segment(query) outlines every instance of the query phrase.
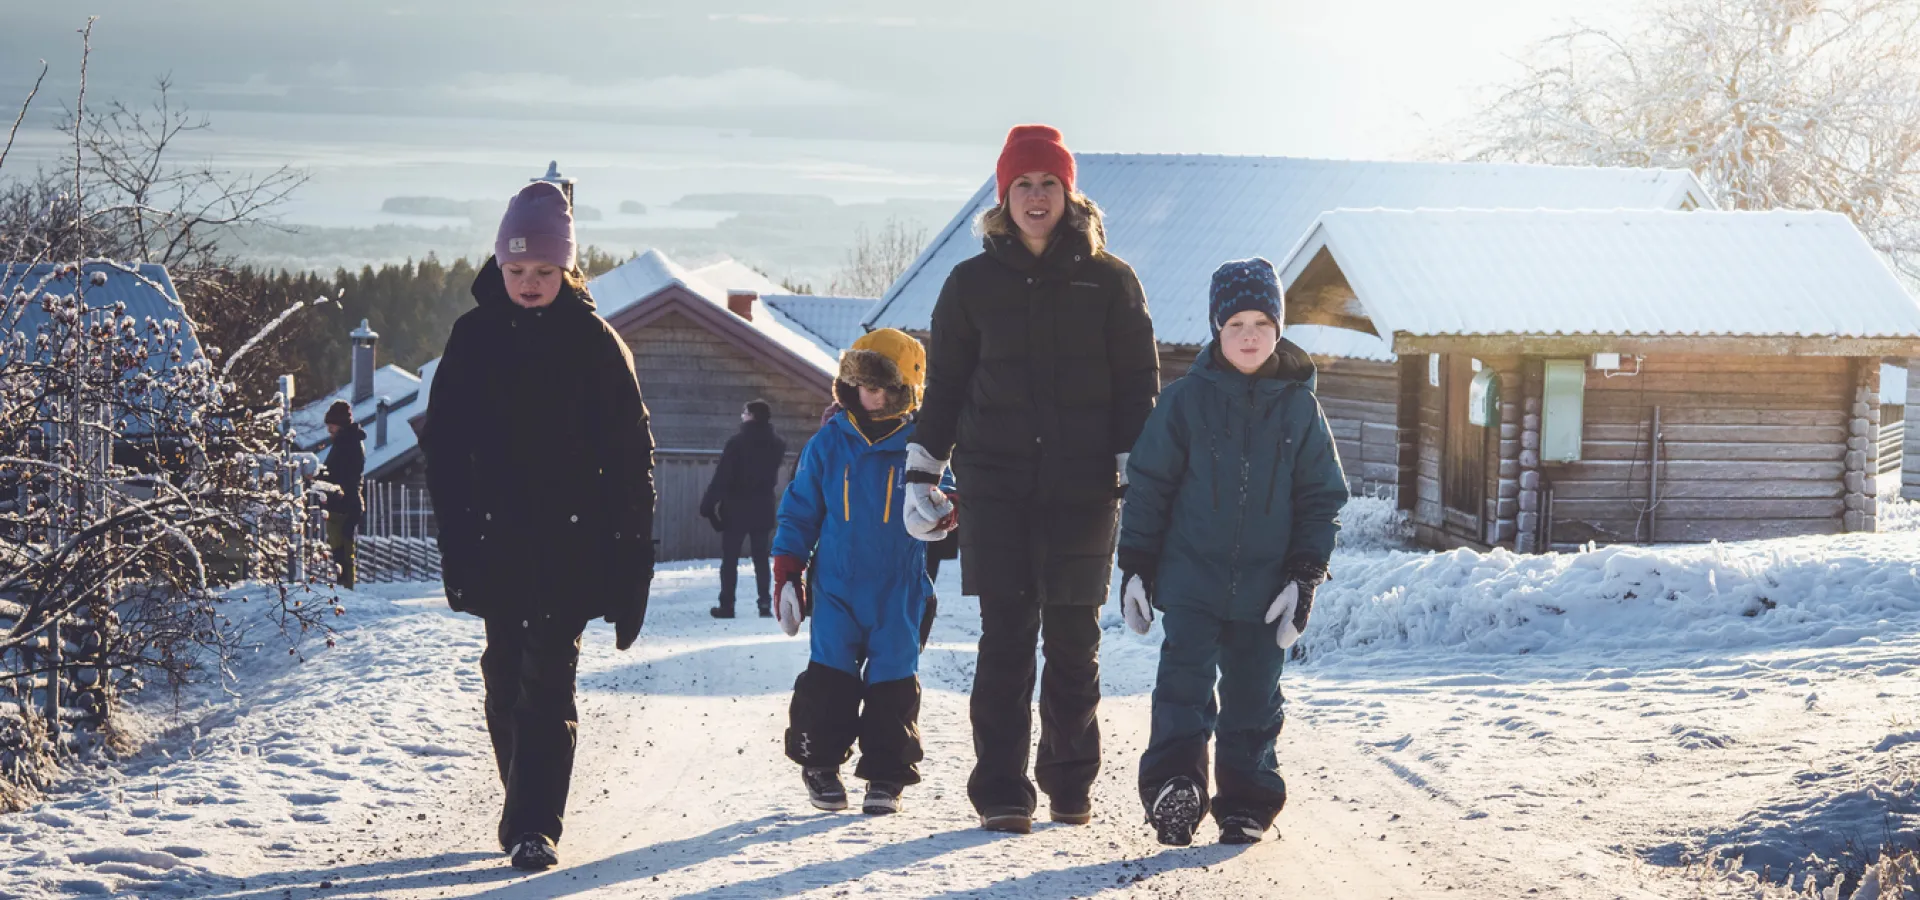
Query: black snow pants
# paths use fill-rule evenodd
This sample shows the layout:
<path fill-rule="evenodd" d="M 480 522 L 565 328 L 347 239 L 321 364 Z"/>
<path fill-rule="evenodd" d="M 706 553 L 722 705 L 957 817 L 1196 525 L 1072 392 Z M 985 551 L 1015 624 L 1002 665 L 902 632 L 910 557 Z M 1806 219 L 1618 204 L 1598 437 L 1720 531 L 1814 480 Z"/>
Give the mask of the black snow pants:
<path fill-rule="evenodd" d="M 544 617 L 525 620 L 497 615 L 486 620 L 487 645 L 480 661 L 485 687 L 486 719 L 506 797 L 498 833 L 503 850 L 524 834 L 539 833 L 558 844 L 568 795 L 575 752 L 578 715 L 575 700 L 576 672 L 585 622 Z"/>
<path fill-rule="evenodd" d="M 813 661 L 795 681 L 785 742 L 787 757 L 805 767 L 837 768 L 850 758 L 856 740 L 862 754 L 854 775 L 865 781 L 906 785 L 919 783 L 918 763 L 924 758 L 917 720 L 922 692 L 916 676 L 868 685 L 859 676 Z"/>
<path fill-rule="evenodd" d="M 763 611 L 770 609 L 771 601 L 770 542 L 771 532 L 764 530 L 746 531 L 729 528 L 722 534 L 722 556 L 720 570 L 720 591 L 718 606 L 731 612 L 735 605 L 738 576 L 738 564 L 743 544 L 747 545 L 754 568 L 758 608 Z"/>
<path fill-rule="evenodd" d="M 982 628 L 970 706 L 977 763 L 968 782 L 969 798 L 982 816 L 1013 812 L 1032 816 L 1038 800 L 1034 785 L 1027 775 L 1032 726 L 1036 644 L 1044 651 L 1045 665 L 1040 681 L 1040 734 L 1033 774 L 1055 809 L 1077 812 L 1090 808 L 1090 792 L 1100 765 L 1100 735 L 1096 713 L 1100 695 L 1098 652 L 1100 637 L 1099 606 L 1040 605 L 1030 600 L 1003 600 L 981 597 Z"/>

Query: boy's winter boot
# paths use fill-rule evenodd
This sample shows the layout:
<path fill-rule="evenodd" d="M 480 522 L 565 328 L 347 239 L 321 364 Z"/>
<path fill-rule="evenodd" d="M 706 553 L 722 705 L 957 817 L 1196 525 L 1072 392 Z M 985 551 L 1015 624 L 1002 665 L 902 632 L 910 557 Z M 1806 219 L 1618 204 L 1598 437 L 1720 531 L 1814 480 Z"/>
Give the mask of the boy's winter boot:
<path fill-rule="evenodd" d="M 876 781 L 870 782 L 863 801 L 863 813 L 870 815 L 888 815 L 901 811 L 901 796 L 904 789 L 903 785 Z"/>
<path fill-rule="evenodd" d="M 1197 785 L 1190 778 L 1178 777 L 1166 783 L 1158 793 L 1149 813 L 1149 822 L 1155 827 L 1160 844 L 1171 846 L 1189 846 L 1192 842 L 1193 832 L 1204 814 L 1204 799 Z"/>
<path fill-rule="evenodd" d="M 722 604 L 710 609 L 710 616 L 716 619 L 730 619 L 735 618 L 734 607 L 730 604 Z"/>
<path fill-rule="evenodd" d="M 803 779 L 808 791 L 811 804 L 818 809 L 825 811 L 840 811 L 848 808 L 848 801 L 846 791 L 837 768 L 817 767 L 804 767 L 802 771 Z"/>
<path fill-rule="evenodd" d="M 556 865 L 558 861 L 557 850 L 553 844 L 545 835 L 531 832 L 522 836 L 515 842 L 511 852 L 511 864 L 514 868 L 527 871 L 541 871 Z"/>
<path fill-rule="evenodd" d="M 1220 820 L 1220 843 L 1231 845 L 1242 845 L 1258 843 L 1262 840 L 1266 829 L 1254 818 L 1243 816 L 1229 816 Z"/>

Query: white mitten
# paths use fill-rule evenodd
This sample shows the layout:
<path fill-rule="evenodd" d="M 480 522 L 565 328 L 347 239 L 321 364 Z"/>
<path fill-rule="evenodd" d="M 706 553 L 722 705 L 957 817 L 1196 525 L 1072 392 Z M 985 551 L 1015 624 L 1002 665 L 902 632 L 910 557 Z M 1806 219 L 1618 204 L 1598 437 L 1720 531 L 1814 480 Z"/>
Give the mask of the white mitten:
<path fill-rule="evenodd" d="M 910 483 L 904 486 L 902 521 L 911 535 L 925 541 L 939 540 L 944 534 L 937 525 L 953 508 L 952 501 L 936 485 Z"/>
<path fill-rule="evenodd" d="M 1143 580 L 1137 575 L 1128 578 L 1123 587 L 1121 599 L 1122 613 L 1128 627 L 1136 634 L 1143 635 L 1147 633 L 1153 621 L 1153 610 Z"/>
<path fill-rule="evenodd" d="M 797 636 L 802 618 L 802 610 L 799 592 L 802 589 L 798 583 L 788 582 L 780 585 L 776 593 L 775 604 L 776 617 L 784 633 L 789 636 Z"/>
<path fill-rule="evenodd" d="M 1276 633 L 1276 643 L 1282 649 L 1289 649 L 1297 642 L 1301 635 L 1300 630 L 1295 627 L 1295 615 L 1299 599 L 1299 587 L 1297 581 L 1289 581 L 1270 606 L 1265 616 L 1265 621 L 1269 624 L 1279 622 Z"/>
<path fill-rule="evenodd" d="M 948 460 L 935 458 L 918 443 L 909 443 L 906 448 L 907 456 L 906 467 L 911 471 L 932 475 L 936 483 L 945 475 L 948 465 Z"/>

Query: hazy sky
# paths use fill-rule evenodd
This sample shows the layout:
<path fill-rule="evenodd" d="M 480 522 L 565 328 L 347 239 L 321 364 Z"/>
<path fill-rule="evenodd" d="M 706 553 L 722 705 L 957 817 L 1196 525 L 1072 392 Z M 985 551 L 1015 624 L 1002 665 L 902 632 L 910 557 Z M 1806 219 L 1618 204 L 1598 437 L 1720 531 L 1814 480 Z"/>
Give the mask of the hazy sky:
<path fill-rule="evenodd" d="M 537 130 L 559 120 L 750 129 L 755 135 L 996 145 L 1010 123 L 1041 120 L 1062 126 L 1076 149 L 1404 157 L 1418 152 L 1439 126 L 1469 110 L 1469 91 L 1511 74 L 1510 55 L 1576 16 L 1592 19 L 1621 4 L 1599 0 L 1251 0 L 1155 2 L 1140 0 L 950 0 L 928 3 L 849 0 L 702 2 L 587 0 L 333 0 L 314 4 L 241 0 L 0 0 L 0 98 L 21 94 L 44 56 L 54 65 L 53 95 L 68 99 L 78 56 L 75 32 L 86 12 L 95 12 L 95 96 L 135 94 L 156 76 L 168 73 L 196 108 L 499 118 L 501 129 Z"/>

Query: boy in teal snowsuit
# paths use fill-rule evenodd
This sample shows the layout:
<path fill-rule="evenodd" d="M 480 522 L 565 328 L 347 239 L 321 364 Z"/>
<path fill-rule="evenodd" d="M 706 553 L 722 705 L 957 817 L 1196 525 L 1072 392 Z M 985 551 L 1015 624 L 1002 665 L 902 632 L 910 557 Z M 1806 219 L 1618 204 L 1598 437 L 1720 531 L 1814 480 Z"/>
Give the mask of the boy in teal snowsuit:
<path fill-rule="evenodd" d="M 1315 588 L 1324 581 L 1347 488 L 1333 440 L 1313 390 L 1315 368 L 1305 351 L 1280 337 L 1284 300 L 1272 265 L 1259 258 L 1223 264 L 1212 277 L 1210 316 L 1214 339 L 1185 376 L 1166 387 L 1131 454 L 1118 554 L 1124 616 L 1136 632 L 1146 633 L 1156 608 L 1162 611 L 1165 634 L 1152 701 L 1151 735 L 1139 770 L 1139 792 L 1162 844 L 1186 845 L 1210 806 L 1225 844 L 1259 842 L 1286 801 L 1274 748 L 1285 717 L 1279 679 L 1285 654 L 1306 624 Z M 1216 794 L 1207 796 L 1208 739 L 1217 741 Z"/>
<path fill-rule="evenodd" d="M 933 588 L 926 572 L 926 542 L 940 539 L 952 530 L 951 477 L 940 487 L 939 520 L 917 521 L 902 511 L 905 490 L 935 488 L 905 483 L 906 452 L 925 374 L 925 351 L 914 338 L 891 328 L 864 334 L 842 357 L 834 391 L 842 408 L 808 442 L 778 511 L 779 526 L 773 546 L 777 617 L 789 636 L 796 633 L 803 615 L 812 614 L 810 663 L 796 680 L 785 741 L 787 757 L 800 764 L 812 805 L 828 811 L 849 805 L 839 771 L 857 739 L 862 753 L 855 775 L 869 782 L 862 809 L 871 815 L 898 812 L 903 788 L 918 782 L 922 751 L 917 723 L 921 692 L 917 678 L 921 621 Z M 815 575 L 814 596 L 808 596 L 804 575 L 810 565 Z"/>

